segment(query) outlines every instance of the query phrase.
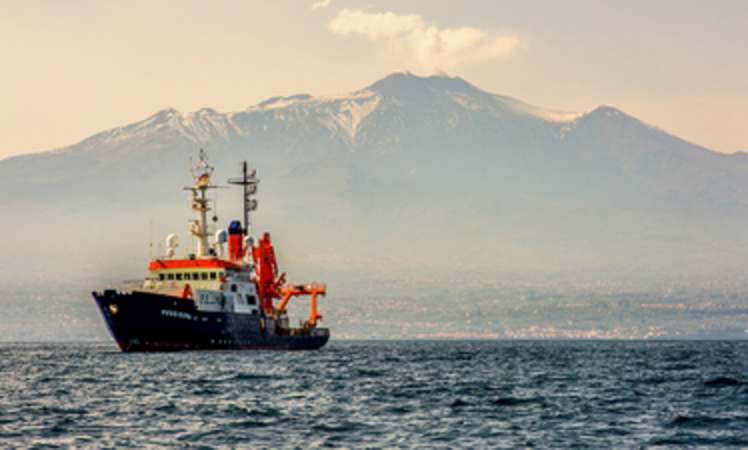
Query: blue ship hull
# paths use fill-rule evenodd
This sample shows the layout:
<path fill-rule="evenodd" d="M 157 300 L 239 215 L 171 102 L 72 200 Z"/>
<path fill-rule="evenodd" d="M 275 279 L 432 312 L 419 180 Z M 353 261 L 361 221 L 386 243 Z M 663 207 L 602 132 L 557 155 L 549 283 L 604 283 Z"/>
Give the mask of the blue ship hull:
<path fill-rule="evenodd" d="M 329 330 L 325 328 L 313 328 L 308 330 L 282 328 L 272 319 L 260 314 L 242 314 L 227 312 L 208 312 L 198 310 L 193 301 L 172 296 L 143 292 L 121 293 L 110 289 L 103 292 L 94 292 L 93 296 L 115 341 L 123 352 L 201 350 L 315 350 L 325 345 L 329 339 Z"/>

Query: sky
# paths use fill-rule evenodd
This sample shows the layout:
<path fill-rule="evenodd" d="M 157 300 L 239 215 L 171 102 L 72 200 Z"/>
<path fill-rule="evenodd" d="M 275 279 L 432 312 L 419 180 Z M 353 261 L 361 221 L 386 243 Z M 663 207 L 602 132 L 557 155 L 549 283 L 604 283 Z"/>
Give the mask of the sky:
<path fill-rule="evenodd" d="M 569 0 L 565 1 L 319 0 L 110 1 L 0 0 L 0 157 L 64 147 L 100 131 L 140 120 L 168 106 L 187 113 L 207 106 L 222 111 L 238 111 L 272 96 L 305 93 L 316 95 L 339 94 L 359 89 L 397 70 L 423 75 L 441 72 L 463 78 L 487 91 L 519 98 L 534 105 L 582 113 L 606 103 L 687 140 L 720 152 L 748 151 L 748 7 L 743 0 L 690 1 L 686 0 L 639 1 Z"/>

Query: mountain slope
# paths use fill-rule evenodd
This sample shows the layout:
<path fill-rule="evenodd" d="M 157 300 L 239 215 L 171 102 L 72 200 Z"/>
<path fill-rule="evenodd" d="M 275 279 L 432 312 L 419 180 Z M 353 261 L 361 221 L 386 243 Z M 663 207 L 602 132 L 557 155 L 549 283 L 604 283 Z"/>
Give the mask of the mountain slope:
<path fill-rule="evenodd" d="M 305 94 L 272 98 L 233 114 L 205 108 L 187 115 L 168 108 L 142 121 L 99 133 L 75 145 L 50 152 L 0 160 L 0 202 L 14 214 L 0 226 L 5 235 L 39 233 L 43 240 L 15 239 L 2 259 L 27 262 L 37 270 L 81 277 L 77 269 L 60 268 L 59 260 L 71 257 L 87 276 L 102 277 L 119 272 L 138 274 L 146 258 L 145 243 L 174 230 L 182 232 L 189 213 L 181 186 L 189 183 L 189 158 L 206 147 L 221 179 L 235 174 L 238 161 L 249 158 L 262 177 L 258 226 L 272 229 L 284 242 L 287 263 L 310 268 L 322 265 L 333 274 L 348 271 L 363 279 L 373 274 L 423 272 L 443 270 L 506 269 L 536 272 L 566 270 L 650 273 L 654 268 L 671 273 L 727 269 L 739 262 L 745 239 L 740 231 L 748 224 L 748 166 L 740 156 L 722 155 L 684 141 L 606 105 L 584 114 L 548 110 L 481 90 L 462 79 L 442 76 L 422 77 L 397 73 L 347 95 L 316 97 Z M 237 215 L 235 191 L 219 192 L 219 213 Z M 21 268 L 12 276 L 29 276 Z M 116 253 L 117 263 L 106 260 Z"/>

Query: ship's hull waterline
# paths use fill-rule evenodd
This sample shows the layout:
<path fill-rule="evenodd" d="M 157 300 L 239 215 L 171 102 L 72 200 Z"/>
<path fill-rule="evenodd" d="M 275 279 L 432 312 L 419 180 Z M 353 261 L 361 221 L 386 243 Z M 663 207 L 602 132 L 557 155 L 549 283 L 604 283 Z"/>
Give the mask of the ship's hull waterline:
<path fill-rule="evenodd" d="M 107 290 L 93 293 L 94 298 L 116 343 L 123 352 L 203 350 L 316 350 L 325 345 L 329 339 L 329 330 L 325 328 L 314 328 L 306 333 L 300 330 L 289 330 L 277 326 L 275 321 L 260 314 L 243 314 L 228 312 L 208 312 L 198 310 L 192 300 L 161 294 L 137 291 L 121 292 Z"/>

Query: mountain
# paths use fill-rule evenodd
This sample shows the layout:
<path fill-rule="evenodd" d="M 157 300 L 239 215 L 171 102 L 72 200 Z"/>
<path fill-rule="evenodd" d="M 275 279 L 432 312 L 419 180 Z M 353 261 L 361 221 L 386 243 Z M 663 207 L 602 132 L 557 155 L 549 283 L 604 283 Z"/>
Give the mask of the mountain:
<path fill-rule="evenodd" d="M 276 233 L 284 262 L 302 274 L 318 273 L 361 280 L 380 277 L 451 276 L 469 277 L 471 273 L 531 273 L 542 279 L 546 273 L 588 273 L 603 277 L 668 276 L 739 271 L 746 243 L 743 231 L 748 223 L 748 162 L 744 155 L 724 155 L 687 142 L 607 105 L 582 114 L 540 108 L 509 97 L 489 93 L 457 77 L 394 73 L 360 90 L 345 95 L 316 97 L 306 94 L 273 97 L 239 112 L 222 113 L 206 107 L 189 114 L 167 108 L 141 121 L 98 133 L 76 144 L 56 150 L 0 160 L 0 202 L 7 213 L 0 232 L 11 237 L 1 258 L 7 280 L 34 280 L 52 276 L 86 282 L 141 275 L 147 257 L 159 251 L 157 243 L 169 232 L 176 231 L 187 237 L 186 226 L 190 213 L 182 186 L 189 183 L 189 158 L 205 147 L 221 179 L 236 175 L 239 161 L 248 159 L 262 177 L 256 226 Z M 220 191 L 217 210 L 222 220 L 238 215 L 238 194 L 234 191 Z"/>

